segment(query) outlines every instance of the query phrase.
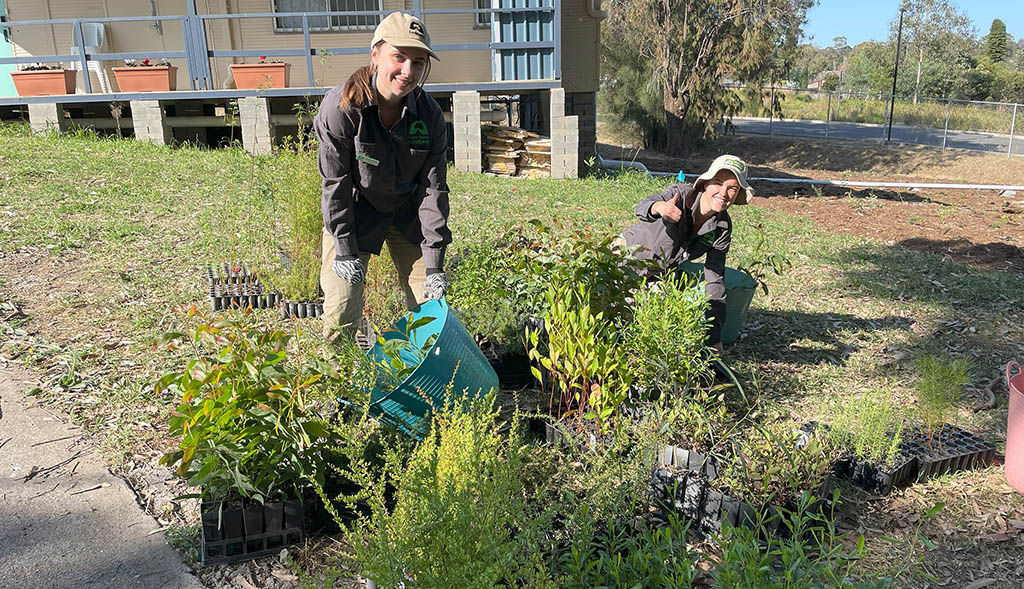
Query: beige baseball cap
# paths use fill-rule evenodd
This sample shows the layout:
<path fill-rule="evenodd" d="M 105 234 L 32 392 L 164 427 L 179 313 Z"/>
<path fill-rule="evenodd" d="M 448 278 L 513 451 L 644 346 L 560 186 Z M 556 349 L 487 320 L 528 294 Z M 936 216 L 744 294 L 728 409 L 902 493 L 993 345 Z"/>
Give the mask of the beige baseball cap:
<path fill-rule="evenodd" d="M 702 187 L 703 183 L 711 179 L 721 170 L 728 170 L 734 174 L 743 190 L 736 197 L 734 204 L 741 205 L 747 204 L 754 196 L 754 191 L 750 186 L 747 179 L 747 164 L 737 156 L 727 154 L 717 157 L 706 172 L 698 177 L 694 184 L 694 188 L 699 191 Z"/>
<path fill-rule="evenodd" d="M 370 46 L 372 50 L 381 40 L 397 48 L 412 47 L 423 49 L 434 59 L 440 61 L 438 56 L 432 50 L 430 46 L 430 37 L 422 21 L 413 15 L 400 12 L 393 12 L 383 19 L 376 28 Z"/>

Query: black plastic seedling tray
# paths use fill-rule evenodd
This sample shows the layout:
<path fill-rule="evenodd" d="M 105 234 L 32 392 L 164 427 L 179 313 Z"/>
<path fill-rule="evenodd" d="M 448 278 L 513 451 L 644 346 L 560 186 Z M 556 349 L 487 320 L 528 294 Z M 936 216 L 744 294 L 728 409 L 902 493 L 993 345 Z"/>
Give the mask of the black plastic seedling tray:
<path fill-rule="evenodd" d="M 204 566 L 249 560 L 265 556 L 278 554 L 284 547 L 301 544 L 304 540 L 303 523 L 303 505 L 297 499 L 238 508 L 222 507 L 221 502 L 203 502 L 201 512 L 202 529 L 200 562 Z"/>
<path fill-rule="evenodd" d="M 692 522 L 690 529 L 705 535 L 712 535 L 720 532 L 725 521 L 735 527 L 756 528 L 760 525 L 766 534 L 785 536 L 789 531 L 778 508 L 770 505 L 758 508 L 715 487 L 714 482 L 718 478 L 721 467 L 716 459 L 702 453 L 666 445 L 661 452 L 652 474 L 652 487 L 656 504 L 664 510 L 672 509 Z M 818 490 L 819 499 L 810 505 L 806 511 L 820 513 L 829 504 L 832 480 L 828 477 Z M 789 504 L 785 509 L 792 512 L 797 511 L 797 505 Z"/>
<path fill-rule="evenodd" d="M 323 312 L 322 301 L 293 301 L 284 299 L 280 293 L 268 291 L 257 275 L 251 272 L 246 263 L 234 264 L 225 263 L 217 266 L 208 266 L 206 270 L 209 283 L 209 289 L 212 311 L 239 308 L 265 309 L 279 307 L 282 318 L 315 318 L 321 316 Z"/>

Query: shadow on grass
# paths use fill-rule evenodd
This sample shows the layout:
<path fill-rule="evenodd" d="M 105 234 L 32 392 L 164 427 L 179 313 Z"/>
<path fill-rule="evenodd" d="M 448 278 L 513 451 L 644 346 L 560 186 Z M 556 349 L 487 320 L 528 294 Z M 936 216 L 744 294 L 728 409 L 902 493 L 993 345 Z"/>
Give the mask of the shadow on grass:
<path fill-rule="evenodd" d="M 1000 270 L 1024 276 L 1024 248 L 999 242 L 987 243 L 975 243 L 963 238 L 958 239 L 940 240 L 921 238 L 911 238 L 899 242 L 900 246 L 920 252 L 936 254 L 949 257 L 954 261 L 981 267 L 991 270 Z"/>

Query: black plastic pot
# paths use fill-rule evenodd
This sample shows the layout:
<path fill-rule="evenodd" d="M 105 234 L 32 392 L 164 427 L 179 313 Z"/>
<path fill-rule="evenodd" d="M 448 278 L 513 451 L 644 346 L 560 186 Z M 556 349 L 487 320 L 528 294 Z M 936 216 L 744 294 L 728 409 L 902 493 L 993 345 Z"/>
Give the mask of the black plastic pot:
<path fill-rule="evenodd" d="M 304 539 L 302 524 L 303 505 L 295 499 L 281 502 L 269 502 L 264 505 L 255 504 L 237 508 L 229 508 L 221 502 L 203 502 L 201 515 L 202 527 L 201 552 L 201 564 L 205 566 L 221 563 L 249 560 L 278 553 L 283 547 L 301 543 Z"/>

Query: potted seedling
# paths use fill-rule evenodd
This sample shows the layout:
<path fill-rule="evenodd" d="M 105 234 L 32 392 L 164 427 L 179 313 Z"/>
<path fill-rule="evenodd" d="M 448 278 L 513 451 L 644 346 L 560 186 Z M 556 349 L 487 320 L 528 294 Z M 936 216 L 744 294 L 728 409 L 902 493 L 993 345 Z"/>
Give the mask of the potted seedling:
<path fill-rule="evenodd" d="M 905 421 L 891 391 L 882 389 L 867 392 L 853 399 L 844 399 L 836 404 L 831 419 L 829 432 L 838 447 L 846 454 L 836 465 L 836 474 L 849 477 L 856 483 L 867 490 L 880 494 L 886 494 L 894 487 L 910 481 L 916 473 L 917 465 L 916 454 L 905 440 Z"/>
<path fill-rule="evenodd" d="M 187 497 L 202 498 L 202 563 L 209 564 L 254 558 L 279 552 L 283 547 L 303 541 L 301 489 L 315 482 L 322 485 L 325 468 L 321 451 L 337 442 L 313 404 L 314 392 L 334 375 L 330 368 L 297 363 L 288 353 L 289 334 L 260 328 L 250 310 L 236 317 L 207 320 L 193 307 L 186 320 L 192 327 L 189 334 L 169 333 L 159 342 L 171 348 L 184 347 L 188 360 L 181 369 L 168 372 L 156 382 L 156 393 L 171 395 L 178 403 L 169 420 L 170 434 L 177 439 L 175 446 L 160 459 L 200 491 Z"/>
<path fill-rule="evenodd" d="M 566 426 L 581 432 L 590 422 L 599 432 L 608 433 L 618 419 L 622 408 L 628 399 L 633 377 L 629 369 L 627 353 L 611 323 L 605 319 L 603 312 L 594 312 L 590 305 L 591 292 L 586 286 L 563 283 L 551 283 L 546 294 L 548 310 L 543 322 L 543 328 L 528 328 L 527 334 L 532 373 L 549 394 L 549 411 Z"/>
<path fill-rule="evenodd" d="M 275 60 L 268 61 L 266 56 L 261 56 L 256 64 L 231 64 L 230 67 L 237 89 L 252 89 L 285 88 L 289 86 L 290 70 L 291 64 Z"/>
<path fill-rule="evenodd" d="M 122 92 L 176 91 L 177 68 L 165 60 L 152 61 L 147 58 L 142 60 L 128 59 L 124 60 L 124 67 L 118 67 L 112 68 L 120 90 Z"/>
<path fill-rule="evenodd" d="M 76 90 L 76 70 L 65 70 L 60 64 L 52 65 L 41 63 L 24 66 L 21 70 L 11 72 L 12 79 L 20 97 L 30 96 L 51 95 L 74 94 Z"/>

